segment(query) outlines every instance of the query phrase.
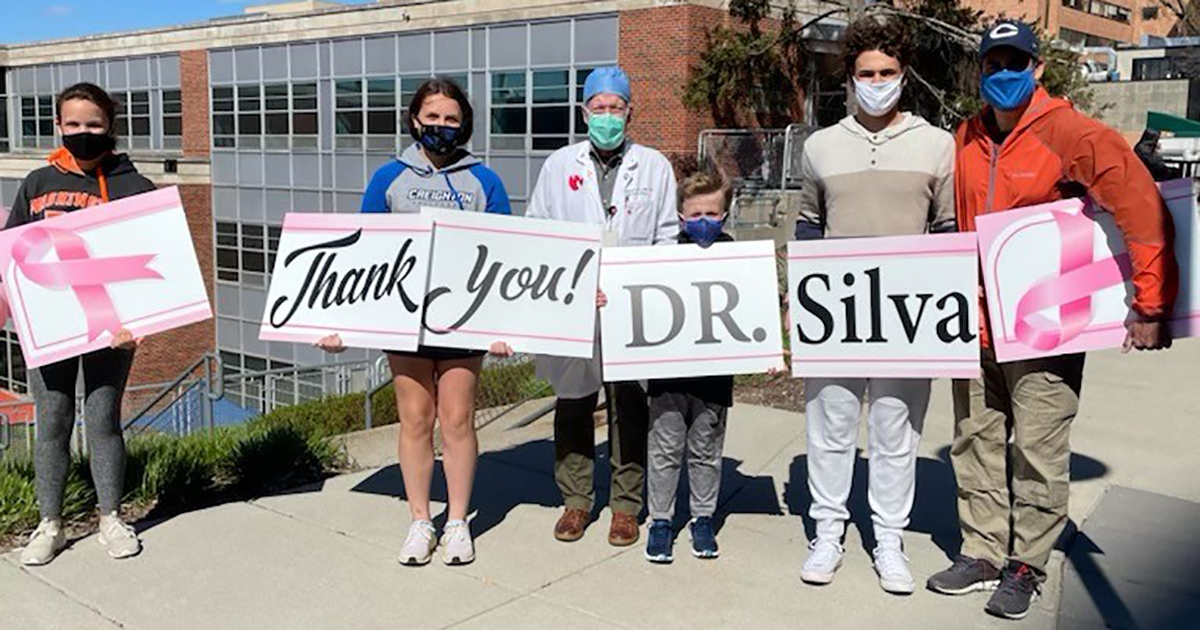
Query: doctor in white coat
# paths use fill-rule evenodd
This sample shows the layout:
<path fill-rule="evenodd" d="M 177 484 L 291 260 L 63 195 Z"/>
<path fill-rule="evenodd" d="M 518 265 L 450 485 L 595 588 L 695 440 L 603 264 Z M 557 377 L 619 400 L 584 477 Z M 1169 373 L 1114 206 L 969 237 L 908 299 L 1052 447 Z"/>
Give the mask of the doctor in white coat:
<path fill-rule="evenodd" d="M 525 216 L 604 225 L 604 246 L 646 245 L 675 242 L 678 231 L 676 179 L 670 162 L 660 152 L 634 143 L 625 136 L 626 126 L 632 114 L 630 83 L 627 74 L 618 67 L 601 67 L 589 74 L 584 85 L 584 113 L 590 140 L 557 150 L 544 163 Z M 594 506 L 594 413 L 602 383 L 597 349 L 592 359 L 538 357 L 538 374 L 552 383 L 557 397 L 555 416 L 555 478 L 566 508 L 555 529 L 555 538 L 568 542 L 582 538 Z M 613 514 L 608 541 L 615 546 L 633 545 L 640 538 L 637 517 L 642 507 L 648 421 L 647 397 L 639 383 L 614 383 L 616 420 L 609 439 L 612 477 L 609 505 Z"/>

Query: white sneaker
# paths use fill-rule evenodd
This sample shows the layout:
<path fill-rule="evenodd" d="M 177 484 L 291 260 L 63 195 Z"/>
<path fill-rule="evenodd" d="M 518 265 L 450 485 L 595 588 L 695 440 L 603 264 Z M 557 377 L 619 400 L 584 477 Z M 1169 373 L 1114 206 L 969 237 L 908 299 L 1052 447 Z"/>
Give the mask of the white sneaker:
<path fill-rule="evenodd" d="M 39 566 L 47 564 L 53 560 L 66 545 L 66 536 L 60 519 L 47 519 L 42 520 L 37 528 L 30 537 L 29 541 L 22 551 L 21 556 L 22 564 L 28 566 Z"/>
<path fill-rule="evenodd" d="M 443 562 L 448 565 L 460 565 L 467 564 L 473 561 L 475 556 L 469 525 L 465 520 L 457 520 L 447 522 L 441 541 L 443 549 Z"/>
<path fill-rule="evenodd" d="M 831 583 L 836 572 L 841 566 L 844 550 L 840 544 L 827 540 L 817 539 L 810 544 L 810 553 L 803 566 L 800 579 L 809 584 L 822 585 Z"/>
<path fill-rule="evenodd" d="M 122 521 L 116 512 L 100 517 L 100 529 L 98 537 L 100 544 L 108 547 L 108 553 L 112 558 L 121 559 L 137 556 L 141 551 L 141 544 L 134 529 Z"/>
<path fill-rule="evenodd" d="M 399 556 L 399 563 L 409 566 L 421 566 L 429 563 L 437 544 L 433 523 L 427 520 L 418 520 L 411 523 L 406 539 Z"/>
<path fill-rule="evenodd" d="M 880 586 L 884 591 L 895 594 L 912 594 L 915 589 L 915 583 L 908 566 L 908 560 L 899 547 L 889 546 L 877 546 L 873 552 L 875 569 L 879 577 Z"/>

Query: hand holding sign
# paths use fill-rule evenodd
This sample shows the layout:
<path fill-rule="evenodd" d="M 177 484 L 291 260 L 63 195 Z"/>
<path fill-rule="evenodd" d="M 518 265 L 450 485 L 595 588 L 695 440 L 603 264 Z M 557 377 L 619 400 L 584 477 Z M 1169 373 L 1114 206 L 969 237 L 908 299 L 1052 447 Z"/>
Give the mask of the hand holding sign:
<path fill-rule="evenodd" d="M 793 242 L 789 244 L 789 306 L 793 374 L 797 376 L 927 378 L 945 376 L 974 379 L 979 371 L 976 246 L 974 234 L 966 233 Z"/>
<path fill-rule="evenodd" d="M 601 230 L 599 226 L 460 211 L 425 209 L 422 214 L 433 219 L 435 234 L 422 343 L 431 346 L 491 350 L 499 339 L 511 350 L 572 357 L 591 357 L 596 305 L 592 298 L 597 282 Z"/>
<path fill-rule="evenodd" d="M 601 280 L 607 304 L 602 312 L 603 371 L 605 381 L 757 373 L 783 367 L 782 337 L 779 317 L 774 245 L 770 241 L 717 243 L 708 248 L 691 245 L 610 248 L 603 251 Z"/>
<path fill-rule="evenodd" d="M 292 213 L 286 215 L 260 334 L 260 339 L 314 343 L 328 352 L 340 352 L 347 345 L 394 350 L 415 350 L 418 344 L 432 225 L 422 216 L 381 214 L 335 215 Z"/>
<path fill-rule="evenodd" d="M 29 368 L 40 366 L 103 348 L 136 346 L 139 337 L 211 318 L 211 310 L 177 189 L 168 188 L 133 196 L 87 210 L 42 220 L 0 233 L 0 267 L 16 327 Z"/>
<path fill-rule="evenodd" d="M 1172 339 L 1200 334 L 1200 277 L 1187 262 L 1200 259 L 1200 241 L 1197 237 L 1199 219 L 1191 180 L 1176 180 L 1159 185 L 1175 225 L 1175 258 L 1181 262 L 1179 299 L 1173 313 L 1158 320 L 1145 320 L 1129 308 L 1133 292 L 1129 257 L 1122 236 L 1111 215 L 1076 198 L 981 216 L 977 221 L 993 344 L 1000 362 L 1020 360 L 1116 347 L 1126 350 L 1167 348 Z"/>

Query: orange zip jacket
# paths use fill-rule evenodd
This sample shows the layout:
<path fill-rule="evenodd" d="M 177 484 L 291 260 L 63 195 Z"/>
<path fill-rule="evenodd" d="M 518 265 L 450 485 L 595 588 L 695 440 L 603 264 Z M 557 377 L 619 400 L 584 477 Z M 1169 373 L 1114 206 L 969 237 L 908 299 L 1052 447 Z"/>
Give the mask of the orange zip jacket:
<path fill-rule="evenodd" d="M 959 231 L 975 231 L 975 217 L 987 213 L 1040 204 L 1088 194 L 1103 208 L 1113 215 L 1128 247 L 1133 268 L 1134 310 L 1145 318 L 1171 314 L 1178 291 L 1178 269 L 1173 250 L 1174 230 L 1172 219 L 1149 173 L 1120 134 L 1109 127 L 1074 110 L 1067 100 L 1051 97 L 1040 85 L 1019 123 L 999 146 L 990 138 L 984 121 L 989 114 L 987 109 L 962 124 L 956 134 L 956 163 L 955 182 L 956 208 Z M 991 346 L 986 301 L 981 303 L 981 344 Z"/>

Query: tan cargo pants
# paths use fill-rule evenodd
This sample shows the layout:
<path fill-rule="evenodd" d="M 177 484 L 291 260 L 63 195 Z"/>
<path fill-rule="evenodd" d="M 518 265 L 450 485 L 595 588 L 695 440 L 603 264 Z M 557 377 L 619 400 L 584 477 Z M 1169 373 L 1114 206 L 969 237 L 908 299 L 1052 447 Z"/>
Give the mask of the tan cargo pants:
<path fill-rule="evenodd" d="M 1066 526 L 1069 491 L 1070 427 L 1078 409 L 1084 360 L 1083 354 L 998 364 L 991 349 L 983 349 L 981 379 L 954 381 L 953 392 L 956 423 L 951 458 L 958 485 L 957 507 L 963 539 L 962 554 L 987 561 L 1001 569 L 1009 558 L 1028 565 L 1042 577 L 1055 543 Z"/>

